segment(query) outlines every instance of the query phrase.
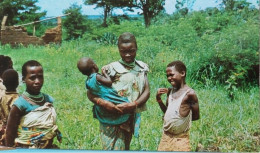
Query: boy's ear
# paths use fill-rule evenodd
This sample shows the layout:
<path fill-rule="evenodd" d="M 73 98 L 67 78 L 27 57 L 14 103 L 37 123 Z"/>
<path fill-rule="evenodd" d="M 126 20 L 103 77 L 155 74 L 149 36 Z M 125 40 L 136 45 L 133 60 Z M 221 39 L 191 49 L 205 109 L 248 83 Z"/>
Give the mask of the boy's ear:
<path fill-rule="evenodd" d="M 186 72 L 184 71 L 183 72 L 182 70 L 181 75 L 183 78 L 186 74 Z"/>

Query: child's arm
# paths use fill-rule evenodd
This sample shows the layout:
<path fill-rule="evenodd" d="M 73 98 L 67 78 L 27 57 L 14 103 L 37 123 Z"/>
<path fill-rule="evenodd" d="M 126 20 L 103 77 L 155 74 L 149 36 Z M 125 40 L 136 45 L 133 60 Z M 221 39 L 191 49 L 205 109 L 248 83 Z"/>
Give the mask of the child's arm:
<path fill-rule="evenodd" d="M 113 104 L 113 103 L 100 98 L 97 96 L 93 94 L 88 90 L 87 91 L 87 96 L 89 100 L 95 104 L 100 106 L 104 108 L 108 111 L 114 113 L 122 114 L 123 112 L 116 106 L 118 105 Z"/>
<path fill-rule="evenodd" d="M 190 95 L 190 100 L 191 98 L 190 102 L 190 106 L 192 110 L 192 120 L 195 121 L 193 120 L 198 120 L 200 118 L 199 107 L 198 99 L 196 94 L 194 93 Z"/>
<path fill-rule="evenodd" d="M 6 136 L 5 143 L 6 141 L 6 146 L 13 147 L 14 145 L 14 141 L 17 136 L 18 125 L 19 125 L 22 114 L 22 113 L 14 104 L 11 109 L 9 115 L 7 123 Z"/>
<path fill-rule="evenodd" d="M 156 96 L 156 100 L 158 103 L 163 113 L 165 113 L 167 109 L 168 105 L 168 98 L 171 90 L 167 88 L 159 88 L 157 91 Z M 164 94 L 167 93 L 167 97 L 166 104 L 164 104 L 161 98 L 161 95 Z"/>
<path fill-rule="evenodd" d="M 166 112 L 167 108 L 167 107 L 163 102 L 161 99 L 161 95 L 167 93 L 168 93 L 168 88 L 159 88 L 157 91 L 156 95 L 156 99 L 160 107 L 164 114 Z"/>
<path fill-rule="evenodd" d="M 139 106 L 144 104 L 145 103 L 146 103 L 150 96 L 150 89 L 148 81 L 147 76 L 145 76 L 145 81 L 144 90 L 140 96 L 133 102 L 127 103 L 122 103 L 117 105 L 119 109 L 120 109 L 125 113 L 131 113 Z"/>
<path fill-rule="evenodd" d="M 199 106 L 198 99 L 196 94 L 192 89 L 191 91 L 187 93 L 188 94 L 184 97 L 180 110 L 180 115 L 184 117 L 188 115 L 190 108 L 192 111 L 192 120 L 195 121 L 193 120 L 198 120 L 200 117 L 199 110 Z"/>
<path fill-rule="evenodd" d="M 112 81 L 110 77 L 106 72 L 105 69 L 102 69 L 102 74 L 104 75 L 97 75 L 96 77 L 97 81 L 106 86 L 111 87 L 112 85 Z"/>

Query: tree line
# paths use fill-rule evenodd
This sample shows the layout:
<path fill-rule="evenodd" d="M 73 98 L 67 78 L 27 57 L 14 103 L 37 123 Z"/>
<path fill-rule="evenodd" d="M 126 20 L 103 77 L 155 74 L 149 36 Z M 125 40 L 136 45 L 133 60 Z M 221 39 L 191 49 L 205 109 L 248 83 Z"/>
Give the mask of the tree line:
<path fill-rule="evenodd" d="M 101 25 L 104 27 L 108 27 L 107 18 L 112 16 L 112 11 L 115 9 L 124 9 L 128 11 L 133 11 L 133 9 L 139 9 L 142 11 L 140 15 L 142 15 L 144 20 L 144 24 L 147 29 L 151 24 L 152 19 L 160 14 L 165 12 L 164 6 L 165 4 L 165 0 L 84 0 L 84 5 L 96 5 L 96 8 L 103 8 L 103 21 Z M 6 25 L 11 25 L 25 23 L 29 22 L 36 21 L 46 16 L 46 11 L 40 12 L 40 7 L 35 4 L 39 1 L 37 0 L 0 0 L 0 19 L 3 19 L 4 15 L 8 15 L 8 17 Z M 87 29 L 86 21 L 84 16 L 81 11 L 82 7 L 74 3 L 68 8 L 62 11 L 65 13 L 71 13 L 71 15 L 65 20 L 64 24 L 66 29 L 67 29 L 68 39 L 75 39 L 81 37 Z M 216 2 L 221 2 L 221 8 L 225 11 L 237 11 L 243 9 L 248 9 L 251 3 L 250 3 L 245 0 L 216 0 Z M 175 7 L 176 11 L 174 13 L 180 14 L 184 16 L 189 13 L 190 8 L 197 0 L 176 0 L 176 5 L 170 7 Z M 38 24 L 36 28 L 40 28 Z"/>

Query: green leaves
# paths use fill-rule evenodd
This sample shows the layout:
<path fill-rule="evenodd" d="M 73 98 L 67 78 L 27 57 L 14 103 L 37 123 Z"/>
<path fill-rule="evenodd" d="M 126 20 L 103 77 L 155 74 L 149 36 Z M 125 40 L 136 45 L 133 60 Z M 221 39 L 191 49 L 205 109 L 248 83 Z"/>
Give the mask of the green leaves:
<path fill-rule="evenodd" d="M 66 17 L 63 22 L 63 24 L 66 30 L 67 34 L 67 40 L 76 39 L 82 37 L 83 35 L 86 31 L 88 27 L 86 24 L 87 22 L 86 18 L 82 15 L 81 11 L 81 7 L 74 3 L 67 9 L 63 10 L 64 14 L 72 13 Z"/>
<path fill-rule="evenodd" d="M 46 11 L 40 12 L 39 13 L 40 7 L 36 6 L 36 2 L 37 4 L 38 0 L 3 0 L 1 1 L 0 2 L 0 20 L 4 19 L 3 18 L 3 16 L 8 15 L 7 21 L 6 25 L 12 25 L 20 23 L 30 22 L 38 20 L 42 17 L 46 15 Z"/>

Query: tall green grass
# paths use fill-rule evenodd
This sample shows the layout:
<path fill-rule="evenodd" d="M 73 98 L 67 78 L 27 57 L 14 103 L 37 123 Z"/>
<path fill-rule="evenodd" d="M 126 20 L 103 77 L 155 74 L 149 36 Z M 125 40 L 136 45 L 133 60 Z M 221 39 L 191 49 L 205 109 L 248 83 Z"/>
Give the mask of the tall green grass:
<path fill-rule="evenodd" d="M 58 125 L 63 135 L 63 141 L 60 145 L 55 139 L 55 143 L 62 149 L 77 149 L 98 150 L 102 149 L 99 134 L 99 123 L 92 115 L 92 108 L 93 104 L 87 99 L 84 82 L 86 78 L 78 71 L 76 66 L 78 59 L 84 56 L 88 56 L 94 59 L 100 68 L 104 65 L 120 58 L 118 51 L 116 46 L 104 46 L 91 41 L 77 40 L 78 41 L 63 42 L 61 46 L 52 45 L 46 46 L 33 46 L 13 48 L 9 46 L 0 46 L 0 53 L 11 57 L 14 63 L 14 68 L 21 74 L 21 65 L 28 60 L 33 59 L 37 60 L 43 65 L 45 81 L 41 92 L 50 94 L 55 100 L 54 105 L 58 115 Z M 194 88 L 199 98 L 200 110 L 201 119 L 197 121 L 193 121 L 191 131 L 190 129 L 192 151 L 211 151 L 232 152 L 236 151 L 243 152 L 260 152 L 259 137 L 259 88 L 256 86 L 247 86 L 236 91 L 234 100 L 232 102 L 228 97 L 227 92 L 223 86 L 199 85 L 187 78 L 188 85 Z M 169 47 L 162 45 L 150 44 L 150 38 L 145 39 L 141 37 L 137 37 L 138 42 L 140 43 L 137 58 L 142 60 L 150 66 L 149 80 L 151 92 L 151 96 L 147 103 L 148 110 L 142 113 L 142 119 L 139 139 L 133 138 L 131 145 L 131 150 L 143 150 L 156 151 L 159 143 L 162 132 L 162 118 L 163 114 L 155 100 L 155 96 L 157 88 L 162 87 L 169 87 L 165 74 L 165 68 L 168 63 L 174 59 L 187 60 L 188 55 L 177 50 L 174 55 Z M 25 85 L 21 82 L 19 89 L 20 94 L 25 89 Z M 186 68 L 190 69 L 194 63 L 188 63 Z"/>

